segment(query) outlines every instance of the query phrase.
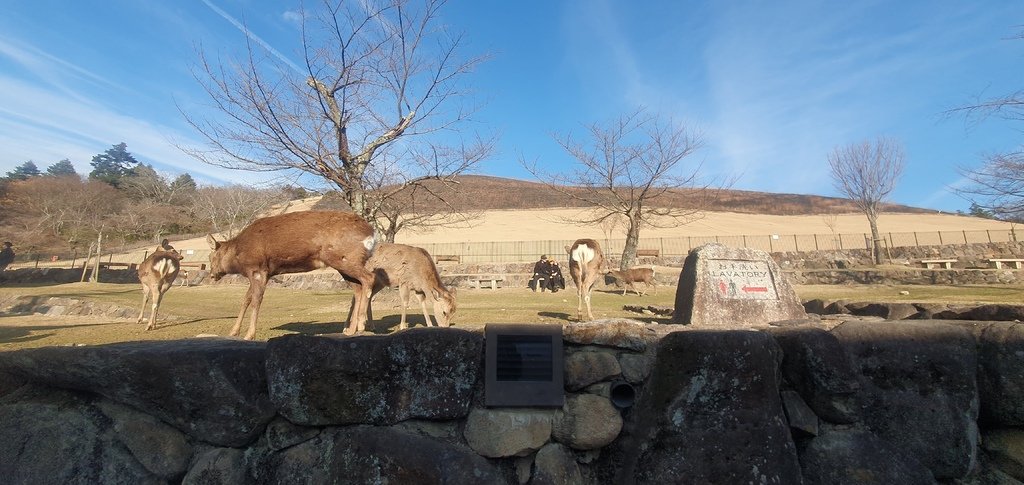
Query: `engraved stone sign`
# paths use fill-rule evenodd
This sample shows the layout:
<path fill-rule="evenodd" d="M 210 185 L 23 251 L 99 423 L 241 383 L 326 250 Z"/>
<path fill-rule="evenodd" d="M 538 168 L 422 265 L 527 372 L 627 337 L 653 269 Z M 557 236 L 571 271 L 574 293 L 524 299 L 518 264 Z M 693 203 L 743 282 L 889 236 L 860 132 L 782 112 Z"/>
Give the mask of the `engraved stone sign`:
<path fill-rule="evenodd" d="M 674 323 L 701 325 L 745 325 L 792 319 L 806 318 L 806 314 L 791 285 L 787 282 L 778 266 L 765 251 L 748 248 L 731 248 L 717 243 L 702 246 L 692 250 L 685 261 L 677 287 Z"/>

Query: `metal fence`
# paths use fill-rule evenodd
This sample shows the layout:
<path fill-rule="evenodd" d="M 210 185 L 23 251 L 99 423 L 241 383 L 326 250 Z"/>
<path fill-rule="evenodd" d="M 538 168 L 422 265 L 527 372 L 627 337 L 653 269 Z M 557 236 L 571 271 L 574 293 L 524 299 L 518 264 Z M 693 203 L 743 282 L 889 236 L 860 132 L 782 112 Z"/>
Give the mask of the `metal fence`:
<path fill-rule="evenodd" d="M 694 236 L 663 238 L 641 238 L 638 248 L 658 250 L 661 257 L 685 257 L 691 249 L 709 243 L 715 242 L 734 247 L 746 247 L 772 252 L 790 252 L 865 249 L 870 248 L 870 235 L 865 233 L 852 234 L 752 235 L 726 236 Z M 457 256 L 462 263 L 507 263 L 536 261 L 540 255 L 548 255 L 558 260 L 565 260 L 566 248 L 575 241 L 567 240 L 433 243 L 417 244 L 435 256 Z M 997 230 L 907 232 L 889 232 L 880 234 L 884 245 L 891 248 L 900 247 L 933 246 L 960 244 L 1014 242 L 1023 235 L 1017 235 L 1014 229 Z M 133 252 L 102 255 L 101 262 L 121 264 L 141 262 L 151 251 L 141 249 Z M 182 250 L 185 263 L 203 264 L 209 261 L 210 249 Z M 621 254 L 626 239 L 605 239 L 599 241 L 606 255 L 614 258 Z M 45 259 L 35 258 L 36 265 L 56 267 L 81 266 L 84 260 L 79 256 L 69 261 L 65 257 L 55 262 Z"/>

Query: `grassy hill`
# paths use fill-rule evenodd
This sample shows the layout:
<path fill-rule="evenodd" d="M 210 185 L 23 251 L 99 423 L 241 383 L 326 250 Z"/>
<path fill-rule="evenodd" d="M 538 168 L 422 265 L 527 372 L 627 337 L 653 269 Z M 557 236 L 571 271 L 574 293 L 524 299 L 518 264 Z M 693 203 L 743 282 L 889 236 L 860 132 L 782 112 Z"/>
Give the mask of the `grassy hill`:
<path fill-rule="evenodd" d="M 540 209 L 566 207 L 583 207 L 587 205 L 542 183 L 482 175 L 467 175 L 459 178 L 457 185 L 452 188 L 444 188 L 439 182 L 431 181 L 427 185 L 431 190 L 441 193 L 457 207 L 470 208 L 474 210 L 495 210 Z M 813 195 L 773 193 L 727 189 L 718 191 L 716 195 L 703 209 L 709 211 L 772 215 L 803 215 L 860 212 L 850 200 Z M 694 207 L 696 198 L 692 191 L 678 190 L 661 199 L 659 206 L 680 207 Z M 916 213 L 935 213 L 937 211 L 887 203 L 883 210 L 887 212 Z M 315 207 L 321 209 L 342 208 L 336 194 L 329 194 Z M 569 193 L 580 189 L 566 188 Z"/>

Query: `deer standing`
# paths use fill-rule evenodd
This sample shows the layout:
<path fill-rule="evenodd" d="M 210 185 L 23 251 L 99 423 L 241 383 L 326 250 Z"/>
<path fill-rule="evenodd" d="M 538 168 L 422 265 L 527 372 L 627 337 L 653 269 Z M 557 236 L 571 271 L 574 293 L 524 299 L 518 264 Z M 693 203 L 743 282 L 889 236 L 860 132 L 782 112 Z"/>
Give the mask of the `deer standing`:
<path fill-rule="evenodd" d="M 645 295 L 648 290 L 653 286 L 655 290 L 655 294 L 657 294 L 657 284 L 654 282 L 655 272 L 653 268 L 631 268 L 624 271 L 610 270 L 607 274 L 623 282 L 624 288 L 623 297 L 629 288 L 632 288 L 634 292 L 641 296 Z M 643 293 L 637 290 L 634 284 L 639 282 L 645 283 L 645 289 Z"/>
<path fill-rule="evenodd" d="M 141 283 L 143 292 L 142 307 L 136 323 L 143 322 L 147 302 L 152 298 L 152 307 L 146 330 L 150 330 L 154 328 L 159 306 L 165 293 L 170 289 L 180 270 L 180 261 L 184 258 L 179 253 L 165 241 L 138 266 L 138 276 Z"/>
<path fill-rule="evenodd" d="M 425 302 L 429 298 L 432 302 L 433 310 L 436 326 L 447 327 L 451 325 L 451 320 L 456 309 L 454 289 L 450 291 L 443 285 L 431 255 L 425 249 L 401 244 L 381 243 L 367 263 L 367 268 L 374 272 L 375 280 L 371 297 L 376 294 L 384 288 L 398 286 L 402 306 L 399 330 L 407 328 L 406 314 L 410 293 L 419 301 L 427 326 L 433 325 Z"/>
<path fill-rule="evenodd" d="M 605 260 L 599 244 L 594 239 L 578 239 L 567 249 L 569 256 L 569 268 L 570 274 L 577 288 L 578 301 L 577 318 L 582 322 L 582 305 L 586 304 L 588 320 L 594 319 L 591 309 L 591 290 L 600 275 L 600 268 Z"/>
<path fill-rule="evenodd" d="M 368 304 L 375 277 L 365 266 L 377 243 L 373 227 L 354 213 L 331 211 L 310 211 L 289 213 L 258 219 L 240 232 L 235 238 L 221 242 L 208 235 L 207 240 L 213 250 L 210 257 L 212 278 L 215 282 L 227 274 L 239 274 L 249 279 L 249 286 L 235 324 L 229 332 L 229 336 L 237 336 L 244 316 L 250 305 L 253 305 L 249 328 L 244 338 L 249 341 L 254 338 L 261 303 L 270 277 L 280 274 L 305 272 L 327 267 L 337 270 L 343 278 L 353 284 L 355 293 L 350 322 L 344 333 L 350 335 L 365 329 Z"/>

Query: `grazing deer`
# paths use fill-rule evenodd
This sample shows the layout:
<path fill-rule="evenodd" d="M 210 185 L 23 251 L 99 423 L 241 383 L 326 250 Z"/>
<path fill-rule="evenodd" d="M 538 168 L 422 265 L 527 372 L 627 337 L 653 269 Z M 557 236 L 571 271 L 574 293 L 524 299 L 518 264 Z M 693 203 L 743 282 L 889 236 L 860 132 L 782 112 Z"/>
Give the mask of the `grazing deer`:
<path fill-rule="evenodd" d="M 170 289 L 180 270 L 180 261 L 184 258 L 179 253 L 165 241 L 138 266 L 138 276 L 142 286 L 143 293 L 142 306 L 137 323 L 143 322 L 147 302 L 152 298 L 152 307 L 146 330 L 153 330 L 159 307 L 165 293 Z"/>
<path fill-rule="evenodd" d="M 237 336 L 244 316 L 250 305 L 254 306 L 249 328 L 244 338 L 248 340 L 254 339 L 259 311 L 269 278 L 279 274 L 304 272 L 327 267 L 337 270 L 345 280 L 353 284 L 355 293 L 350 323 L 344 332 L 347 336 L 364 330 L 368 304 L 374 282 L 374 274 L 364 266 L 378 244 L 372 227 L 355 213 L 330 211 L 310 211 L 289 213 L 258 219 L 240 232 L 235 238 L 221 242 L 208 235 L 207 240 L 212 248 L 210 274 L 215 282 L 227 274 L 239 274 L 249 279 L 249 286 L 235 324 L 229 332 L 229 336 Z"/>
<path fill-rule="evenodd" d="M 641 296 L 645 295 L 648 290 L 653 286 L 655 290 L 655 294 L 657 294 L 657 286 L 654 280 L 655 272 L 653 268 L 631 268 L 624 271 L 610 270 L 606 274 L 622 282 L 624 286 L 623 297 L 629 288 L 632 288 L 634 292 Z M 633 283 L 641 282 L 645 283 L 645 289 L 643 293 L 637 290 Z"/>
<path fill-rule="evenodd" d="M 591 309 L 591 290 L 600 275 L 600 269 L 604 260 L 603 253 L 598 243 L 592 239 L 579 239 L 567 248 L 569 256 L 569 268 L 570 274 L 577 288 L 578 301 L 577 318 L 582 322 L 582 307 L 585 301 L 588 319 L 594 319 Z"/>
<path fill-rule="evenodd" d="M 431 327 L 432 323 L 425 300 L 431 299 L 436 326 L 447 327 L 451 325 L 451 320 L 456 309 L 454 289 L 450 291 L 443 285 L 431 255 L 425 249 L 401 244 L 381 243 L 367 262 L 367 268 L 374 272 L 375 280 L 371 297 L 376 294 L 384 288 L 398 286 L 402 307 L 399 330 L 407 328 L 406 314 L 410 293 L 414 295 L 421 305 L 426 325 Z"/>

